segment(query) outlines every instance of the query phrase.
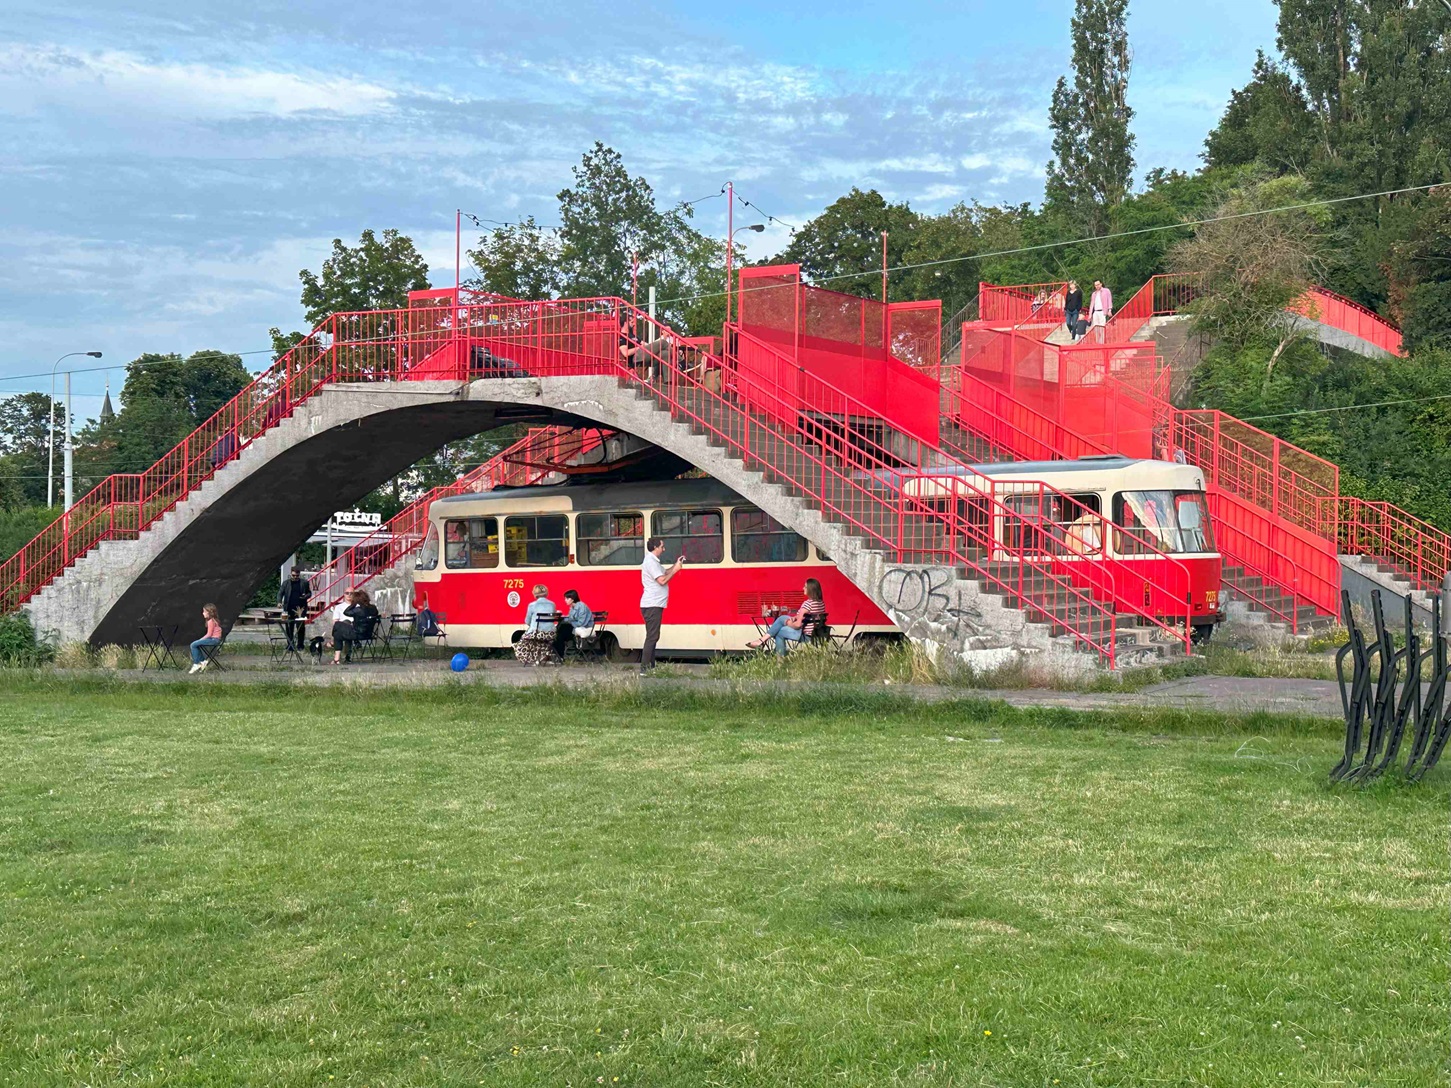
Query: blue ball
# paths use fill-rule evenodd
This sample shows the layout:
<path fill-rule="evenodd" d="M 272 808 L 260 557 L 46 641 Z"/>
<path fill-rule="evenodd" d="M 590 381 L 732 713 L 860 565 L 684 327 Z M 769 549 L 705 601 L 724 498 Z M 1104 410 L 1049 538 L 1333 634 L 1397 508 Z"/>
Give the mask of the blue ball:
<path fill-rule="evenodd" d="M 467 654 L 463 652 L 458 652 L 452 658 L 450 664 L 452 671 L 457 672 L 463 672 L 469 667 L 470 660 Z"/>

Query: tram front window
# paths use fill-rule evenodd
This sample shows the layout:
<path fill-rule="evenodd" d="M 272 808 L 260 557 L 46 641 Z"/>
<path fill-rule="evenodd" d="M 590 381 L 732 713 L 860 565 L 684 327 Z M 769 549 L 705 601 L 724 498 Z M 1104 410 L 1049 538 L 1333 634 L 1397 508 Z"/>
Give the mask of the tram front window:
<path fill-rule="evenodd" d="M 435 524 L 430 523 L 428 527 L 423 545 L 416 563 L 416 569 L 425 570 L 431 570 L 436 569 L 438 563 L 440 547 L 439 531 Z"/>
<path fill-rule="evenodd" d="M 1153 490 L 1120 493 L 1115 499 L 1115 521 L 1121 528 L 1115 531 L 1116 551 L 1128 555 L 1155 550 L 1171 554 L 1180 553 L 1213 552 L 1214 543 L 1205 494 L 1198 491 Z"/>

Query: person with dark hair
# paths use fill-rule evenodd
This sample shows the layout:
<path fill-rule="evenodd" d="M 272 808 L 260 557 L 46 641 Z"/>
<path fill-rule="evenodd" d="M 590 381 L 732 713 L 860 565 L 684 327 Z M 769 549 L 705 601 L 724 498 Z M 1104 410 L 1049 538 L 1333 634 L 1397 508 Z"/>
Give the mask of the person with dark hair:
<path fill-rule="evenodd" d="M 666 542 L 660 537 L 650 537 L 646 545 L 646 553 L 641 567 L 642 587 L 641 610 L 645 626 L 645 635 L 640 666 L 640 676 L 645 677 L 655 666 L 655 655 L 663 619 L 663 612 L 669 601 L 668 584 L 684 565 L 686 559 L 682 555 L 667 569 L 662 562 Z"/>
<path fill-rule="evenodd" d="M 761 649 L 774 639 L 776 655 L 783 657 L 787 654 L 787 642 L 798 642 L 810 637 L 814 632 L 820 616 L 826 613 L 821 584 L 816 578 L 808 578 L 803 587 L 805 599 L 796 613 L 779 615 L 767 629 L 764 637 L 747 645 L 753 649 Z"/>
<path fill-rule="evenodd" d="M 564 597 L 568 610 L 564 618 L 560 620 L 555 630 L 553 645 L 553 653 L 557 663 L 563 663 L 565 650 L 576 632 L 591 630 L 594 625 L 594 614 L 581 599 L 578 591 L 571 589 L 565 592 Z"/>
<path fill-rule="evenodd" d="M 332 636 L 335 652 L 333 665 L 341 664 L 345 659 L 350 663 L 354 644 L 366 642 L 372 639 L 380 616 L 378 609 L 372 604 L 368 592 L 357 588 L 347 595 L 348 605 L 343 611 L 343 618 L 333 622 Z"/>
<path fill-rule="evenodd" d="M 300 651 L 306 644 L 307 617 L 312 591 L 309 580 L 302 576 L 300 567 L 294 564 L 288 578 L 280 583 L 277 605 L 285 612 L 284 628 L 289 651 Z"/>
<path fill-rule="evenodd" d="M 1076 339 L 1075 330 L 1078 317 L 1083 308 L 1083 293 L 1075 279 L 1067 282 L 1067 291 L 1064 297 L 1064 305 L 1065 323 L 1069 334 Z"/>

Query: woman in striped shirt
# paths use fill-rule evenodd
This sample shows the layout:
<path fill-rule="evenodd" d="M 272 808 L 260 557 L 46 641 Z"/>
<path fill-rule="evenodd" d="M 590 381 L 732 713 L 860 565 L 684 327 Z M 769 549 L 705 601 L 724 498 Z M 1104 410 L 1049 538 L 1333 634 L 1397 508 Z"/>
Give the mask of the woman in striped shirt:
<path fill-rule="evenodd" d="M 784 614 L 776 618 L 766 630 L 765 637 L 747 645 L 751 648 L 762 648 L 774 639 L 777 655 L 783 657 L 787 654 L 787 642 L 799 642 L 813 634 L 820 619 L 826 612 L 820 582 L 814 578 L 808 578 L 805 583 L 803 589 L 806 598 L 795 614 Z"/>

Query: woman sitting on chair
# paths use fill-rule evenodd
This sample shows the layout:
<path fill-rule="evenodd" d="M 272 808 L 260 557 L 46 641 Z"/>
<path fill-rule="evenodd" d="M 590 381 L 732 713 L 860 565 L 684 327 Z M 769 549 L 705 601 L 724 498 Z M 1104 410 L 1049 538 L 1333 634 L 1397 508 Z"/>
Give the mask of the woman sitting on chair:
<path fill-rule="evenodd" d="M 515 647 L 516 659 L 524 664 L 534 666 L 541 665 L 552 659 L 556 624 L 557 607 L 548 597 L 547 586 L 537 583 L 532 589 L 533 599 L 526 611 L 525 629 Z"/>
<path fill-rule="evenodd" d="M 805 599 L 796 613 L 778 616 L 767 629 L 764 637 L 747 645 L 752 649 L 763 648 L 774 639 L 777 655 L 783 657 L 787 654 L 787 643 L 800 641 L 812 635 L 821 615 L 826 613 L 820 581 L 814 578 L 807 578 L 803 588 Z"/>
<path fill-rule="evenodd" d="M 341 664 L 345 657 L 350 664 L 353 645 L 372 639 L 380 614 L 365 590 L 354 590 L 345 597 L 350 602 L 343 612 L 344 618 L 333 622 L 332 637 L 335 650 L 334 665 Z"/>

